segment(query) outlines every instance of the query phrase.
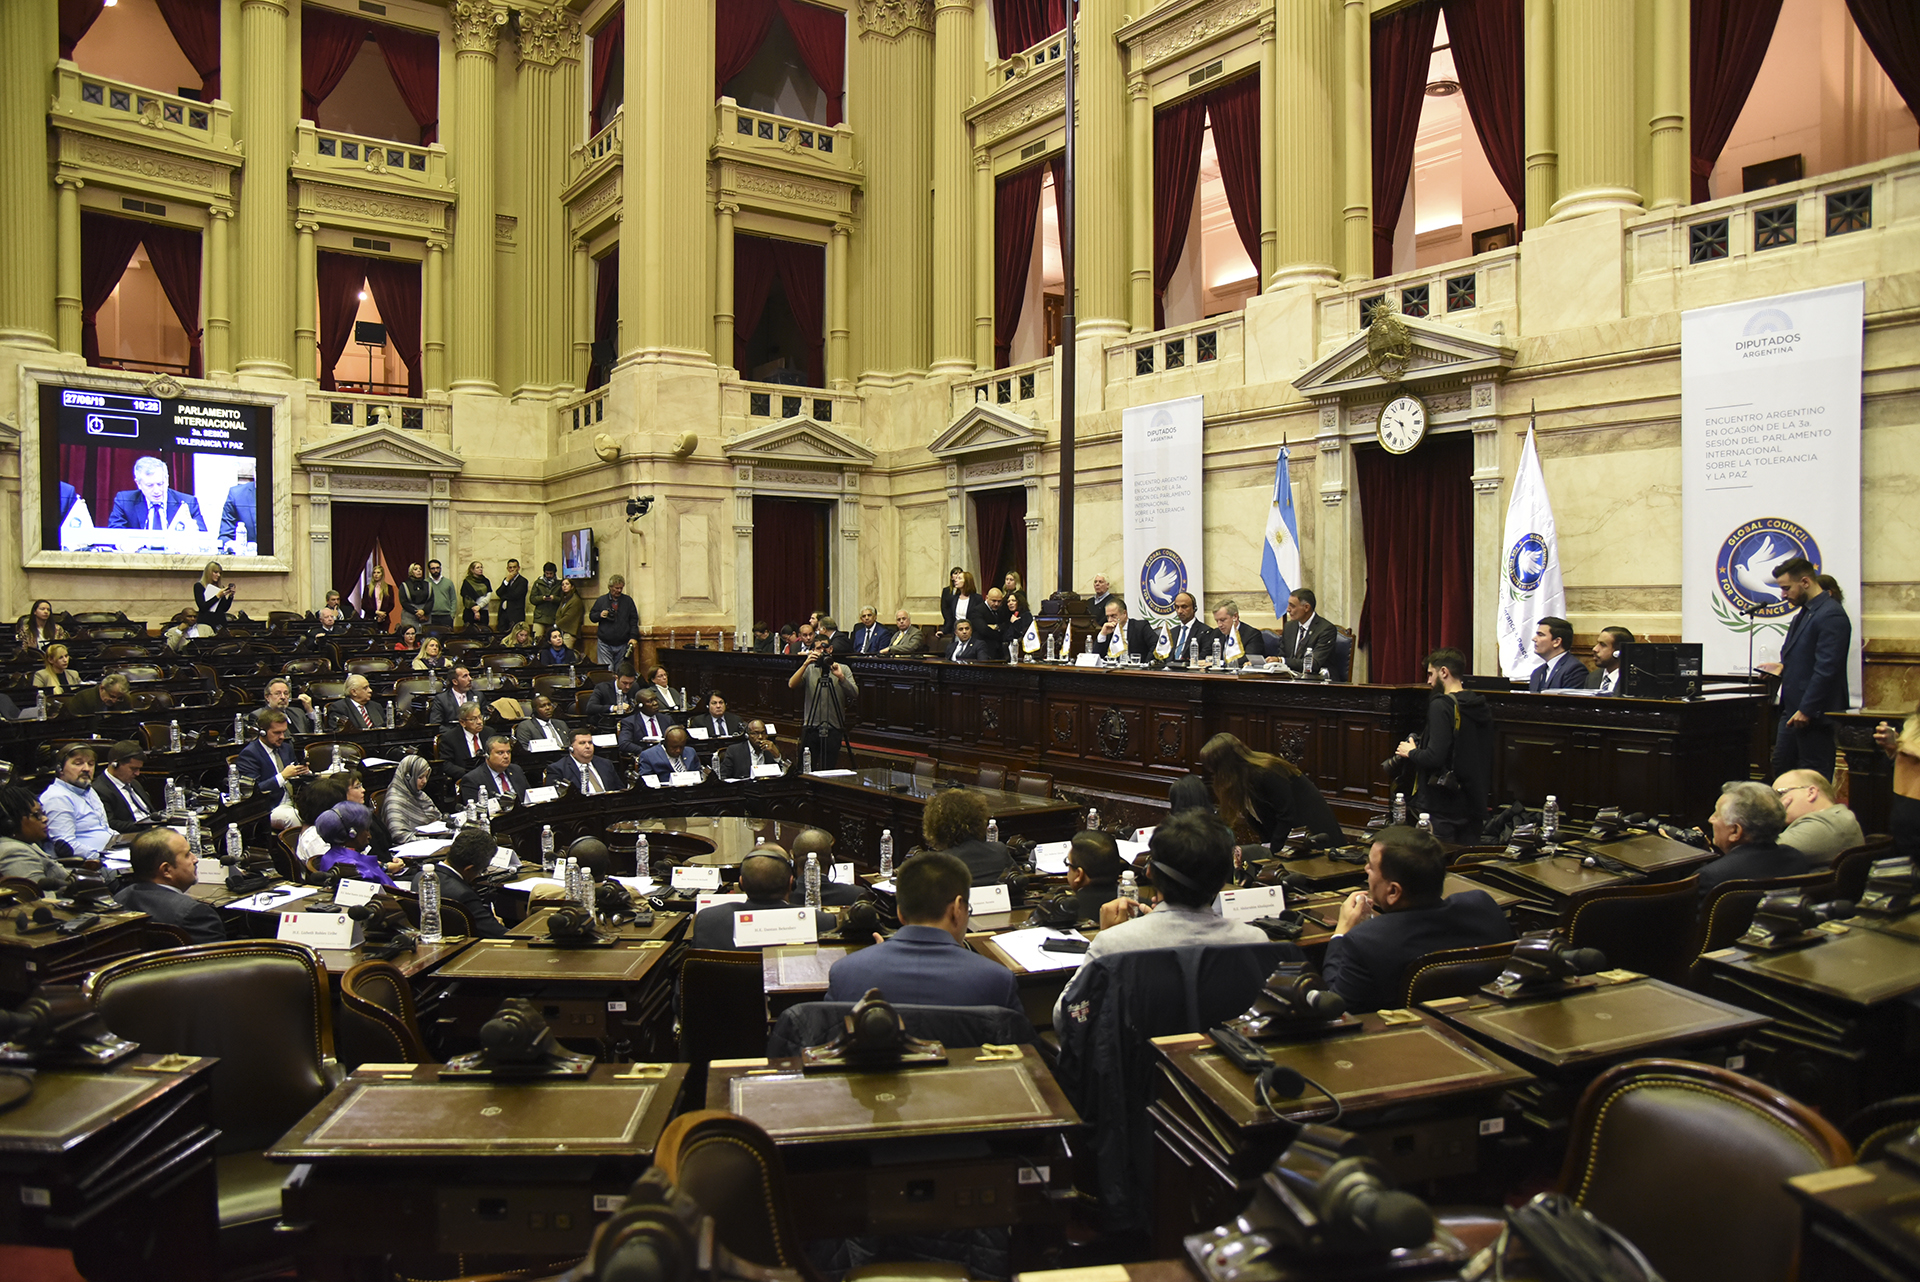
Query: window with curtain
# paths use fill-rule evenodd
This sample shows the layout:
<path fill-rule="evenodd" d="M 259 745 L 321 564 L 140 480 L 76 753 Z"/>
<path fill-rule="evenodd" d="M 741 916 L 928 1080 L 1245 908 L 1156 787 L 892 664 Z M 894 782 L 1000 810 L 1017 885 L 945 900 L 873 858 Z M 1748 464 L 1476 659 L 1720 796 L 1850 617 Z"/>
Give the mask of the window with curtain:
<path fill-rule="evenodd" d="M 745 379 L 824 388 L 824 341 L 825 251 L 823 246 L 742 233 L 735 233 L 735 365 Z"/>
<path fill-rule="evenodd" d="M 1258 290 L 1260 157 L 1258 73 L 1238 78 L 1160 109 L 1155 113 L 1153 187 L 1154 222 L 1153 237 L 1156 328 L 1182 324 L 1238 309 Z"/>
<path fill-rule="evenodd" d="M 323 389 L 421 396 L 421 271 L 418 263 L 322 251 L 317 256 L 320 381 Z M 370 343 L 370 324 L 384 328 L 380 343 Z"/>
<path fill-rule="evenodd" d="M 439 115 L 439 46 L 435 35 L 389 24 L 370 22 L 359 16 L 309 5 L 301 9 L 301 115 L 324 129 L 410 143 L 430 143 L 436 140 Z"/>
<path fill-rule="evenodd" d="M 198 230 L 127 219 L 87 210 L 81 217 L 82 350 L 88 365 L 169 372 L 195 377 L 202 376 L 201 279 L 201 234 Z"/>
<path fill-rule="evenodd" d="M 109 7 L 103 0 L 59 0 L 58 13 L 60 54 L 73 60 L 84 71 L 167 93 L 208 101 L 220 96 L 220 0 L 119 0 Z"/>
<path fill-rule="evenodd" d="M 590 37 L 589 76 L 590 132 L 596 134 L 609 124 L 624 103 L 624 41 L 625 27 L 624 6 L 616 6 L 607 19 Z"/>
<path fill-rule="evenodd" d="M 1009 58 L 1030 48 L 1065 28 L 1065 13 L 1067 0 L 993 0 L 992 10 L 997 48 L 1001 58 Z"/>
<path fill-rule="evenodd" d="M 715 95 L 731 97 L 744 108 L 830 126 L 841 124 L 845 113 L 846 22 L 844 12 L 795 0 L 716 0 Z"/>

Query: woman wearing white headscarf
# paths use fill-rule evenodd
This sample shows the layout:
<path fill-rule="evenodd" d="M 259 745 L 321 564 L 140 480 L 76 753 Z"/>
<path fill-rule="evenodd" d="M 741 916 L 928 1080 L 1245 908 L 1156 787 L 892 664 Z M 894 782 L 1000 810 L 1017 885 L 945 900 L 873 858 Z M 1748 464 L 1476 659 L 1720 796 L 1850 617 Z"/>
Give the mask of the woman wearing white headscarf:
<path fill-rule="evenodd" d="M 418 839 L 420 827 L 444 821 L 445 816 L 422 788 L 433 772 L 431 764 L 417 755 L 409 755 L 402 760 L 396 770 L 385 797 L 383 814 L 393 845 L 398 845 Z"/>

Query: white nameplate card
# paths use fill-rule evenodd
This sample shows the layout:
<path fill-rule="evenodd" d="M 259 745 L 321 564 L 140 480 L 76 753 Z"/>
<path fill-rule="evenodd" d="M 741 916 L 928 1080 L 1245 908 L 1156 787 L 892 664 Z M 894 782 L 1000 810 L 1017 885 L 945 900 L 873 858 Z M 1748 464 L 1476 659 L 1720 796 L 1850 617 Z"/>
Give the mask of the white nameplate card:
<path fill-rule="evenodd" d="M 759 909 L 737 912 L 734 917 L 734 943 L 736 947 L 759 947 L 773 945 L 803 944 L 817 942 L 817 929 L 814 910 L 806 907 L 795 908 Z"/>
<path fill-rule="evenodd" d="M 775 723 L 763 723 L 766 735 L 771 738 L 777 735 L 777 728 Z"/>
<path fill-rule="evenodd" d="M 612 748 L 617 746 L 618 739 L 616 734 L 606 733 L 608 734 L 597 734 L 592 737 L 592 742 L 596 748 Z"/>
<path fill-rule="evenodd" d="M 1033 850 L 1035 870 L 1041 874 L 1062 875 L 1067 872 L 1071 843 L 1067 841 L 1036 844 Z"/>
<path fill-rule="evenodd" d="M 431 836 L 443 836 L 449 833 L 448 824 L 443 820 L 438 820 L 417 826 L 414 830 L 419 837 Z"/>
<path fill-rule="evenodd" d="M 1158 825 L 1136 829 L 1132 841 L 1144 844 L 1150 843 L 1152 837 Z"/>
<path fill-rule="evenodd" d="M 1115 844 L 1118 852 L 1124 860 L 1130 864 L 1136 863 L 1142 855 L 1148 853 L 1148 843 L 1144 841 L 1117 840 Z"/>
<path fill-rule="evenodd" d="M 1010 890 L 1004 884 L 972 887 L 969 896 L 969 911 L 974 915 L 1011 912 Z"/>
<path fill-rule="evenodd" d="M 784 765 L 773 763 L 759 765 L 754 767 L 752 773 L 753 778 L 777 778 L 782 776 L 784 772 Z"/>
<path fill-rule="evenodd" d="M 739 893 L 729 894 L 711 893 L 697 895 L 695 901 L 695 909 L 696 913 L 716 905 L 746 902 L 747 896 Z"/>
<path fill-rule="evenodd" d="M 711 737 L 709 731 L 704 728 L 688 726 L 686 729 L 690 738 L 700 740 L 706 740 Z"/>
<path fill-rule="evenodd" d="M 558 800 L 558 790 L 556 786 L 544 785 L 528 788 L 524 799 L 526 804 L 538 804 Z"/>
<path fill-rule="evenodd" d="M 703 866 L 681 865 L 673 868 L 671 874 L 671 885 L 677 889 L 718 889 L 721 884 L 721 869 L 716 866 Z"/>
<path fill-rule="evenodd" d="M 227 867 L 209 854 L 198 862 L 196 872 L 196 881 L 200 883 L 225 883 L 228 871 Z"/>
<path fill-rule="evenodd" d="M 226 909 L 237 911 L 268 912 L 278 913 L 294 902 L 317 894 L 320 887 L 312 886 L 301 887 L 288 885 L 271 889 L 243 898 L 231 901 L 225 905 Z"/>
<path fill-rule="evenodd" d="M 336 913 L 309 913 L 287 912 L 280 915 L 277 939 L 302 943 L 315 948 L 350 949 L 359 945 L 364 939 L 364 924 L 352 918 L 343 911 Z"/>
<path fill-rule="evenodd" d="M 1214 906 L 1217 913 L 1229 921 L 1249 922 L 1257 918 L 1277 915 L 1285 910 L 1284 891 L 1280 886 L 1259 886 L 1222 890 L 1217 897 Z"/>
<path fill-rule="evenodd" d="M 384 888 L 377 883 L 360 879 L 343 879 L 336 887 L 333 894 L 333 901 L 337 906 L 348 907 L 367 903 Z"/>
<path fill-rule="evenodd" d="M 384 767 L 398 765 L 398 760 L 374 756 L 362 757 L 360 764 L 364 767 Z"/>
<path fill-rule="evenodd" d="M 832 863 L 829 872 L 829 880 L 837 884 L 850 885 L 855 884 L 855 864 L 850 863 Z"/>
<path fill-rule="evenodd" d="M 656 775 L 649 773 L 641 774 L 640 778 L 646 787 L 654 789 L 658 789 L 662 785 Z"/>
<path fill-rule="evenodd" d="M 501 849 L 489 860 L 489 869 L 496 871 L 509 871 L 515 868 L 517 864 L 517 856 L 513 851 Z"/>
<path fill-rule="evenodd" d="M 1078 667 L 1099 668 L 1102 664 L 1102 657 L 1096 653 L 1082 653 L 1075 657 L 1074 666 Z"/>
<path fill-rule="evenodd" d="M 562 750 L 562 745 L 554 738 L 543 738 L 529 741 L 526 746 L 530 752 L 558 752 Z"/>
<path fill-rule="evenodd" d="M 697 785 L 703 781 L 703 775 L 701 771 L 672 771 L 668 780 L 669 786 L 676 787 L 683 787 Z"/>

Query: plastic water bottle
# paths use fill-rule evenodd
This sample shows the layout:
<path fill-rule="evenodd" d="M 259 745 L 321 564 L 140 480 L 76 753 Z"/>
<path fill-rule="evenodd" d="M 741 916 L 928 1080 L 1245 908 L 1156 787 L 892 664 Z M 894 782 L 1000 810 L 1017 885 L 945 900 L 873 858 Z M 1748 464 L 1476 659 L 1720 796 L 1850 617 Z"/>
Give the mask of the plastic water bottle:
<path fill-rule="evenodd" d="M 1197 667 L 1200 660 L 1200 650 L 1198 638 L 1189 638 L 1187 661 L 1190 667 Z"/>
<path fill-rule="evenodd" d="M 491 822 L 492 806 L 490 801 L 484 796 L 475 800 L 474 822 L 480 831 L 491 834 Z"/>
<path fill-rule="evenodd" d="M 986 841 L 991 842 L 999 842 L 999 833 L 997 819 L 990 818 L 987 827 Z"/>
<path fill-rule="evenodd" d="M 636 836 L 635 845 L 635 865 L 637 878 L 646 879 L 651 877 L 650 862 L 650 849 L 649 838 L 645 832 L 641 832 Z"/>
<path fill-rule="evenodd" d="M 577 665 L 570 663 L 568 666 L 568 671 L 569 681 L 571 685 L 578 685 L 577 669 Z"/>
<path fill-rule="evenodd" d="M 184 748 L 178 719 L 169 722 L 168 745 L 169 754 L 180 754 Z"/>
<path fill-rule="evenodd" d="M 1224 644 L 1222 638 L 1216 637 L 1212 646 L 1212 660 L 1215 665 L 1221 665 L 1224 661 Z"/>
<path fill-rule="evenodd" d="M 391 729 L 395 728 L 397 724 L 395 700 L 389 699 L 386 705 L 386 728 Z"/>
<path fill-rule="evenodd" d="M 1085 828 L 1090 831 L 1100 831 L 1100 820 L 1097 808 L 1090 807 L 1087 812 Z"/>
<path fill-rule="evenodd" d="M 698 630 L 696 630 L 693 647 L 696 651 L 702 648 L 702 633 Z"/>
<path fill-rule="evenodd" d="M 343 770 L 342 746 L 336 742 L 332 747 L 330 763 L 326 773 L 337 773 Z"/>
<path fill-rule="evenodd" d="M 1021 650 L 1022 646 L 1020 641 L 1017 638 L 1014 643 L 1009 647 L 1009 656 L 1008 661 L 1011 666 L 1018 666 L 1021 662 Z"/>
<path fill-rule="evenodd" d="M 689 707 L 685 686 L 678 688 L 678 705 L 681 710 L 687 710 Z"/>
<path fill-rule="evenodd" d="M 239 745 L 245 740 L 245 722 L 244 715 L 236 712 L 233 723 L 233 743 Z"/>
<path fill-rule="evenodd" d="M 439 872 L 437 864 L 429 862 L 422 866 L 416 880 L 416 889 L 419 905 L 421 942 L 431 945 L 443 942 Z"/>
<path fill-rule="evenodd" d="M 894 844 L 890 829 L 883 829 L 879 850 L 879 878 L 884 881 L 892 880 L 893 875 Z"/>
<path fill-rule="evenodd" d="M 1419 831 L 1431 833 L 1433 830 L 1431 819 L 1429 814 L 1425 812 L 1420 812 L 1416 826 Z"/>
<path fill-rule="evenodd" d="M 203 853 L 205 849 L 200 817 L 197 812 L 189 812 L 187 819 L 189 848 L 196 854 Z"/>
<path fill-rule="evenodd" d="M 1095 637 L 1095 633 L 1090 631 L 1086 638 L 1085 653 L 1090 654 L 1096 653 Z"/>
<path fill-rule="evenodd" d="M 813 770 L 812 757 L 812 749 L 809 747 L 803 749 L 802 760 L 802 766 L 803 774 L 811 774 Z"/>
<path fill-rule="evenodd" d="M 543 873 L 550 876 L 554 870 L 556 853 L 555 839 L 551 825 L 543 825 L 540 836 Z"/>
<path fill-rule="evenodd" d="M 1054 634 L 1048 633 L 1046 640 L 1046 649 L 1045 653 L 1046 661 L 1050 663 L 1055 662 L 1057 657 L 1056 646 L 1056 638 Z"/>
<path fill-rule="evenodd" d="M 821 907 L 822 896 L 821 891 L 821 873 L 817 853 L 809 852 L 804 870 L 806 903 L 808 907 L 817 910 Z"/>
<path fill-rule="evenodd" d="M 1557 844 L 1560 822 L 1560 813 L 1556 795 L 1551 794 L 1547 796 L 1540 827 L 1540 833 L 1543 843 L 1549 846 Z"/>
<path fill-rule="evenodd" d="M 226 785 L 227 804 L 237 804 L 241 797 L 241 782 L 237 762 L 230 762 L 228 766 Z"/>
<path fill-rule="evenodd" d="M 227 859 L 234 864 L 239 864 L 244 859 L 244 842 L 237 824 L 230 823 L 227 827 L 225 841 Z"/>
<path fill-rule="evenodd" d="M 1136 877 L 1133 871 L 1129 869 L 1122 872 L 1119 879 L 1118 888 L 1118 896 L 1123 899 L 1139 902 L 1139 894 Z"/>
<path fill-rule="evenodd" d="M 176 814 L 179 808 L 176 786 L 172 778 L 164 780 L 163 801 L 164 812 L 169 815 Z"/>
<path fill-rule="evenodd" d="M 1406 822 L 1407 814 L 1407 805 L 1405 792 L 1395 792 L 1390 810 L 1389 819 L 1391 825 L 1402 825 Z"/>

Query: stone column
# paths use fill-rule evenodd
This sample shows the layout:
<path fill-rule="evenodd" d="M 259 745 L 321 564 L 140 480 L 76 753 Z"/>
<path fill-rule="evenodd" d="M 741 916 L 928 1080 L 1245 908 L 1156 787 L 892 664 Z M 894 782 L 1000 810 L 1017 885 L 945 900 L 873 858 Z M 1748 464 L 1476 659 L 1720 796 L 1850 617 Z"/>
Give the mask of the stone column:
<path fill-rule="evenodd" d="M 724 201 L 715 204 L 716 230 L 716 256 L 713 351 L 716 364 L 724 377 L 739 377 L 734 364 L 735 334 L 734 292 L 735 288 L 735 242 L 734 219 L 739 211 L 737 204 Z M 832 266 L 830 262 L 828 268 L 829 286 L 831 290 Z"/>
<path fill-rule="evenodd" d="M 1642 200 L 1635 179 L 1639 129 L 1635 119 L 1635 26 L 1633 9 L 1611 0 L 1558 0 L 1556 8 L 1561 194 L 1552 206 L 1549 221 L 1558 221 L 1600 211 L 1638 209 Z"/>
<path fill-rule="evenodd" d="M 1143 76 L 1134 76 L 1128 82 L 1128 154 L 1131 173 L 1140 179 L 1129 184 L 1131 233 L 1130 244 L 1130 285 L 1129 306 L 1132 333 L 1144 333 L 1154 329 L 1153 249 L 1152 216 L 1153 114 L 1148 83 Z"/>
<path fill-rule="evenodd" d="M 1473 383 L 1471 390 L 1474 467 L 1471 482 L 1473 489 L 1473 569 L 1475 600 L 1498 601 L 1504 572 L 1502 542 L 1506 509 L 1501 494 L 1503 483 L 1496 383 L 1489 379 Z M 1476 628 L 1473 651 L 1469 656 L 1477 672 L 1493 674 L 1499 672 L 1499 648 L 1494 629 Z"/>
<path fill-rule="evenodd" d="M 594 297 L 591 261 L 586 241 L 575 239 L 572 249 L 573 297 L 571 382 L 576 394 L 585 390 L 590 371 Z"/>
<path fill-rule="evenodd" d="M 314 383 L 319 377 L 317 335 L 317 255 L 315 238 L 319 226 L 315 221 L 303 219 L 295 223 L 297 242 L 295 261 L 295 280 L 293 377 Z"/>
<path fill-rule="evenodd" d="M 973 372 L 971 329 L 975 313 L 971 254 L 976 233 L 968 125 L 963 117 L 982 57 L 973 17 L 974 0 L 936 0 L 934 89 L 932 118 L 934 160 L 933 229 L 933 372 L 961 376 Z"/>
<path fill-rule="evenodd" d="M 1524 77 L 1526 178 L 1526 228 L 1545 225 L 1558 192 L 1558 158 L 1555 123 L 1556 81 L 1553 0 L 1526 0 L 1524 23 L 1525 73 Z"/>
<path fill-rule="evenodd" d="M 246 147 L 237 220 L 239 278 L 245 282 L 238 311 L 237 373 L 267 376 L 296 376 L 293 352 L 293 309 L 289 277 L 290 242 L 287 220 L 287 176 L 297 93 L 289 74 L 292 41 L 287 0 L 243 0 L 240 13 L 242 57 L 224 77 L 223 95 L 238 82 L 233 128 Z M 308 316 L 317 302 L 310 277 L 308 290 L 301 296 Z M 314 377 L 311 353 L 308 364 L 296 371 L 299 378 Z"/>
<path fill-rule="evenodd" d="M 446 263 L 448 239 L 444 234 L 434 233 L 427 238 L 423 274 L 423 391 L 429 396 L 444 397 L 447 391 Z"/>
<path fill-rule="evenodd" d="M 993 370 L 995 361 L 994 322 L 995 183 L 989 151 L 983 147 L 974 151 L 974 180 L 975 222 L 980 231 L 973 244 L 974 290 L 974 352 L 976 370 Z"/>
<path fill-rule="evenodd" d="M 452 249 L 452 392 L 495 393 L 496 269 L 495 231 L 497 210 L 495 168 L 496 42 L 503 27 L 495 24 L 506 12 L 482 0 L 455 0 L 450 10 L 455 56 L 453 99 L 457 136 L 448 158 L 459 186 Z"/>
<path fill-rule="evenodd" d="M 322 598 L 333 577 L 331 555 L 331 474 L 325 470 L 315 470 L 308 473 L 309 495 L 308 502 L 309 548 L 309 590 L 304 599 Z"/>
<path fill-rule="evenodd" d="M 1343 275 L 1348 281 L 1368 279 L 1373 275 L 1372 186 L 1370 107 L 1370 48 L 1371 18 L 1367 0 L 1345 0 L 1342 29 L 1342 83 L 1344 208 Z"/>
<path fill-rule="evenodd" d="M 1318 559 L 1319 611 L 1326 617 L 1356 623 L 1364 595 L 1364 542 L 1353 504 L 1344 503 L 1352 484 L 1351 455 L 1342 437 L 1343 408 L 1337 399 L 1318 400 L 1317 453 L 1314 470 L 1323 507 L 1314 519 Z M 1277 615 L 1284 615 L 1285 601 L 1279 601 L 1273 607 Z"/>
<path fill-rule="evenodd" d="M 1082 0 L 1077 25 L 1078 75 L 1078 128 L 1076 136 L 1076 213 L 1077 337 L 1091 340 L 1096 364 L 1101 340 L 1124 336 L 1129 330 L 1130 290 L 1129 180 L 1151 193 L 1151 171 L 1129 175 L 1127 136 L 1128 92 L 1121 45 L 1111 35 L 1127 21 L 1127 10 L 1141 7 L 1126 0 Z M 1087 388 L 1083 379 L 1081 413 L 1098 407 L 1098 384 Z"/>
<path fill-rule="evenodd" d="M 858 137 L 866 169 L 856 275 L 863 318 L 860 352 L 854 359 L 860 376 L 894 377 L 930 368 L 933 357 L 932 317 L 926 284 L 936 276 L 933 227 L 929 214 L 929 193 L 937 178 L 928 125 L 935 121 L 934 44 L 929 5 L 859 5 L 848 13 L 853 33 L 848 81 L 851 86 L 849 119 Z"/>
<path fill-rule="evenodd" d="M 1269 291 L 1298 285 L 1332 286 L 1338 283 L 1341 251 L 1337 213 L 1335 143 L 1339 126 L 1340 100 L 1326 88 L 1337 83 L 1341 69 L 1332 5 L 1325 0 L 1300 0 L 1277 6 L 1276 58 L 1288 70 L 1275 85 L 1274 141 L 1269 150 L 1277 167 L 1283 158 L 1291 162 L 1283 172 L 1276 173 L 1276 263 Z"/>
<path fill-rule="evenodd" d="M 0 5 L 0 222 L 6 229 L 0 236 L 0 343 L 48 351 L 68 328 L 64 300 L 56 323 L 56 284 L 54 268 L 56 249 L 54 193 L 49 190 L 47 112 L 57 51 L 56 6 L 49 0 L 20 0 Z M 77 250 L 71 347 L 62 341 L 60 351 L 79 352 Z M 69 193 L 63 190 L 58 203 L 64 221 Z M 77 246 L 77 194 L 72 207 Z"/>
<path fill-rule="evenodd" d="M 735 579 L 735 627 L 737 636 L 750 637 L 755 616 L 753 539 L 754 533 L 754 503 L 753 470 L 750 465 L 736 463 L 734 496 L 735 514 L 733 523 Z"/>
<path fill-rule="evenodd" d="M 77 178 L 63 177 L 58 180 L 55 289 L 55 303 L 58 351 L 78 356 L 82 351 L 83 325 L 81 226 L 79 193 L 84 184 Z M 5 244 L 14 238 L 0 235 L 0 244 Z"/>
<path fill-rule="evenodd" d="M 850 226 L 843 222 L 836 222 L 832 228 L 826 256 L 827 277 L 825 374 L 829 388 L 836 390 L 851 390 L 852 384 L 849 357 L 849 339 L 850 335 L 848 290 Z"/>
<path fill-rule="evenodd" d="M 580 24 L 560 5 L 542 9 L 523 7 L 518 30 L 519 79 L 515 103 L 519 135 L 517 161 L 520 168 L 519 252 L 516 258 L 521 274 L 526 315 L 520 319 L 519 391 L 551 397 L 570 384 L 570 318 L 566 303 L 571 266 L 565 238 L 564 211 L 552 195 L 564 186 L 570 135 L 581 128 L 578 65 L 581 37 Z"/>
<path fill-rule="evenodd" d="M 1690 5 L 1683 0 L 1655 0 L 1652 39 L 1654 101 L 1653 105 L 1648 192 L 1650 209 L 1691 203 L 1691 165 L 1688 143 L 1688 67 L 1690 35 Z"/>
<path fill-rule="evenodd" d="M 1259 265 L 1259 289 L 1264 290 L 1269 286 L 1276 261 L 1278 207 L 1277 203 L 1278 149 L 1275 140 L 1278 65 L 1275 14 L 1270 7 L 1259 18 L 1260 44 L 1260 111 L 1263 142 L 1261 172 L 1261 261 Z"/>
<path fill-rule="evenodd" d="M 232 217 L 232 209 L 216 204 L 209 209 L 210 219 L 206 248 L 206 331 L 204 349 L 205 373 L 210 377 L 230 375 L 232 370 L 231 323 L 233 301 L 230 279 L 229 223 Z"/>
<path fill-rule="evenodd" d="M 623 201 L 619 238 L 620 357 L 698 365 L 712 360 L 714 268 L 710 254 L 714 218 L 706 183 L 713 132 L 713 8 L 680 0 L 626 0 Z"/>

